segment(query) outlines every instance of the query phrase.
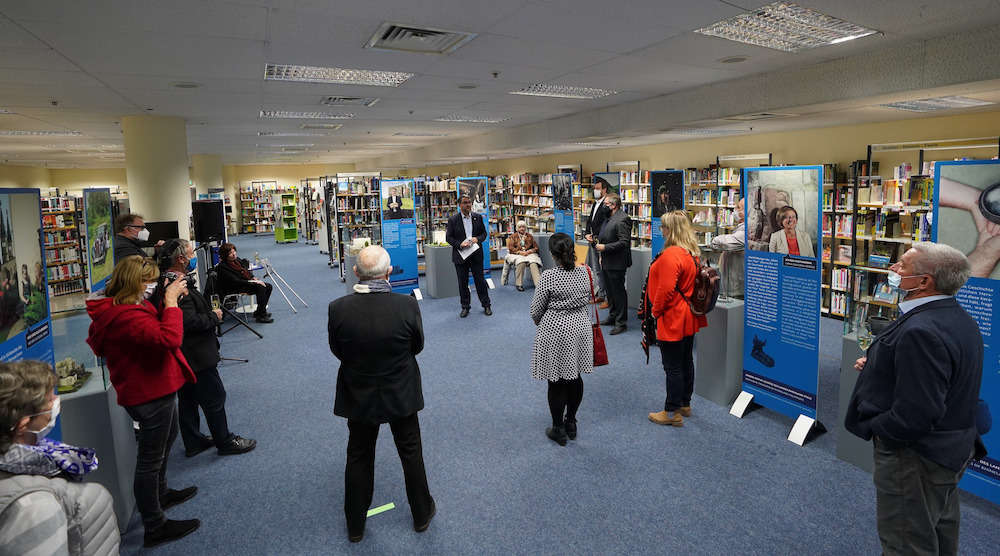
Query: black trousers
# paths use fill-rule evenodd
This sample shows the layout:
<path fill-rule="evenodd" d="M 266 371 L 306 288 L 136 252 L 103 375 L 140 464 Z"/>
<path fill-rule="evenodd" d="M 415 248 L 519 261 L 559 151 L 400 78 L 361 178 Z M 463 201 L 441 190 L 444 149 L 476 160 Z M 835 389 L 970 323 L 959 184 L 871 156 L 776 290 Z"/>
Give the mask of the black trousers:
<path fill-rule="evenodd" d="M 459 291 L 460 295 L 461 307 L 466 309 L 471 307 L 471 293 L 468 283 L 470 271 L 472 275 L 476 289 L 477 294 L 483 308 L 490 307 L 491 303 L 488 291 L 488 286 L 484 277 L 483 262 L 481 258 L 477 257 L 474 261 L 467 261 L 463 263 L 455 263 L 456 272 L 458 280 Z"/>
<path fill-rule="evenodd" d="M 959 496 L 957 485 L 964 471 L 954 471 L 929 460 L 910 448 L 889 448 L 880 439 L 874 438 L 874 466 L 873 479 L 876 489 L 877 528 L 884 555 L 910 554 L 932 554 L 953 555 L 958 553 L 960 514 Z"/>
<path fill-rule="evenodd" d="M 248 290 L 245 293 L 251 294 L 256 296 L 257 306 L 253 316 L 261 316 L 267 314 L 267 307 L 272 291 L 272 284 L 268 283 L 260 284 L 250 283 Z"/>
<path fill-rule="evenodd" d="M 344 508 L 349 534 L 353 535 L 363 533 L 367 514 L 372 502 L 374 479 L 375 449 L 380 425 L 348 420 L 349 435 L 345 475 L 345 501 Z M 433 501 L 429 491 L 424 465 L 418 416 L 414 414 L 389 423 L 402 466 L 407 495 L 415 526 L 422 524 L 429 519 Z"/>
<path fill-rule="evenodd" d="M 125 407 L 126 411 L 139 425 L 136 467 L 134 477 L 134 496 L 146 530 L 152 530 L 162 525 L 167 520 L 160 505 L 160 498 L 167 493 L 166 471 L 169 451 L 178 433 L 178 416 L 175 393 L 139 405 Z"/>
<path fill-rule="evenodd" d="M 689 407 L 694 388 L 693 334 L 675 342 L 658 340 L 663 368 L 666 376 L 666 398 L 663 410 L 670 412 L 676 411 L 681 407 Z"/>
<path fill-rule="evenodd" d="M 178 392 L 178 406 L 180 434 L 186 448 L 193 449 L 200 447 L 204 436 L 200 430 L 199 406 L 204 412 L 208 428 L 217 447 L 223 447 L 230 436 L 225 408 L 226 392 L 217 368 L 213 367 L 196 372 L 198 382 L 194 383 L 187 382 Z"/>
<path fill-rule="evenodd" d="M 602 270 L 603 279 L 609 305 L 609 317 L 613 320 L 614 326 L 625 326 L 627 323 L 627 314 L 628 310 L 627 295 L 625 283 L 626 270 Z"/>

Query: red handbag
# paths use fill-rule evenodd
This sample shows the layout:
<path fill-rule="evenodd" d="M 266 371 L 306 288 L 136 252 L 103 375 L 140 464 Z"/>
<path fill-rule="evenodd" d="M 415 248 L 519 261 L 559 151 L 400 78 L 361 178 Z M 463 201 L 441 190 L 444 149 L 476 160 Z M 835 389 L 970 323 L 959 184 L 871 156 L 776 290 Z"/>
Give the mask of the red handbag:
<path fill-rule="evenodd" d="M 609 363 L 607 351 L 602 331 L 600 327 L 600 320 L 596 305 L 596 298 L 594 294 L 592 273 L 589 267 L 585 267 L 588 273 L 588 277 L 590 281 L 590 287 L 592 302 L 594 307 L 595 321 L 592 325 L 593 339 L 593 366 L 603 366 Z"/>

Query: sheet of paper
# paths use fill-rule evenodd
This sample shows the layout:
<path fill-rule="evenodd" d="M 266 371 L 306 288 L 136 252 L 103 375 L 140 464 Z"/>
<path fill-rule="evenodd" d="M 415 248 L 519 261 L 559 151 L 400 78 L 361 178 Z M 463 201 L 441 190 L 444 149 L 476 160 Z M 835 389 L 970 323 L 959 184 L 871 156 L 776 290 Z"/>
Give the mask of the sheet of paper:
<path fill-rule="evenodd" d="M 478 250 L 480 247 L 478 243 L 475 243 L 464 249 L 459 249 L 459 253 L 464 260 L 466 259 Z"/>

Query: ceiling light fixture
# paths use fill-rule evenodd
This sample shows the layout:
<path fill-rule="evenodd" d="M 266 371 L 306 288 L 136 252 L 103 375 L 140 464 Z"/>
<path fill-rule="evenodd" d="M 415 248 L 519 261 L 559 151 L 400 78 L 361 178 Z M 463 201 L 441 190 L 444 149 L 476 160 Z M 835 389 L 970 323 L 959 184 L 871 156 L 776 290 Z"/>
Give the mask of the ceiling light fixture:
<path fill-rule="evenodd" d="M 338 113 L 306 111 L 265 110 L 260 110 L 259 114 L 259 118 L 264 119 L 329 119 L 333 120 L 342 119 L 351 119 L 356 116 L 352 113 Z"/>
<path fill-rule="evenodd" d="M 845 42 L 878 33 L 878 31 L 860 26 L 793 3 L 779 1 L 764 6 L 758 9 L 713 24 L 694 31 L 700 34 L 782 51 L 795 53 L 803 50 Z"/>
<path fill-rule="evenodd" d="M 878 105 L 882 107 L 913 112 L 927 112 L 948 109 L 953 109 L 977 107 L 995 104 L 993 102 L 960 96 L 946 96 L 889 103 Z"/>
<path fill-rule="evenodd" d="M 202 86 L 200 83 L 187 81 L 181 81 L 177 82 L 170 83 L 172 87 L 182 89 L 193 89 L 198 88 Z"/>
<path fill-rule="evenodd" d="M 344 106 L 346 105 L 370 107 L 379 102 L 380 98 L 368 97 L 353 97 L 331 96 L 326 96 L 321 99 L 320 104 L 330 106 Z"/>
<path fill-rule="evenodd" d="M 404 137 L 445 137 L 449 135 L 446 133 L 424 132 L 397 132 L 393 134 L 393 136 Z"/>
<path fill-rule="evenodd" d="M 329 133 L 315 132 L 285 132 L 263 131 L 258 131 L 257 134 L 260 137 L 326 137 L 331 135 Z"/>
<path fill-rule="evenodd" d="M 435 119 L 434 121 L 445 122 L 470 123 L 478 123 L 495 124 L 510 120 L 510 117 L 492 117 L 480 116 L 464 115 L 456 113 L 452 113 Z"/>
<path fill-rule="evenodd" d="M 343 124 L 325 123 L 304 123 L 299 127 L 302 129 L 322 129 L 334 131 L 339 129 L 343 127 Z"/>
<path fill-rule="evenodd" d="M 265 144 L 256 144 L 256 148 L 306 148 L 313 147 L 315 144 L 275 144 L 271 145 Z"/>
<path fill-rule="evenodd" d="M 509 94 L 573 99 L 595 99 L 617 94 L 619 91 L 596 88 L 540 83 L 536 83 L 517 91 L 510 91 Z"/>
<path fill-rule="evenodd" d="M 17 136 L 15 137 L 27 136 L 65 137 L 83 136 L 83 133 L 79 131 L 64 131 L 42 130 L 0 130 L 0 136 Z"/>
<path fill-rule="evenodd" d="M 322 67 L 276 64 L 266 64 L 264 78 L 266 80 L 357 85 L 397 87 L 415 75 L 414 73 L 328 67 Z"/>
<path fill-rule="evenodd" d="M 730 135 L 735 134 L 746 133 L 750 130 L 745 129 L 719 128 L 673 128 L 662 130 L 662 133 L 677 135 L 700 136 L 709 136 Z"/>
<path fill-rule="evenodd" d="M 14 113 L 7 109 L 1 108 L 0 109 L 0 114 L 14 114 Z"/>

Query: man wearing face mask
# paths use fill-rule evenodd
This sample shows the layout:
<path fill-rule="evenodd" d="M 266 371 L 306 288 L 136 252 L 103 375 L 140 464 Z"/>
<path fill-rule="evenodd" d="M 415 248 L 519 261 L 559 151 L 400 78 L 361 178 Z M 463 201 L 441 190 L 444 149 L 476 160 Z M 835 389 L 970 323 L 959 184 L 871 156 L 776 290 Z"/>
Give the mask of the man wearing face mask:
<path fill-rule="evenodd" d="M 595 250 L 596 240 L 603 228 L 604 224 L 611 215 L 611 211 L 605 202 L 607 192 L 607 183 L 595 177 L 593 185 L 594 204 L 592 206 L 585 225 L 585 238 L 589 245 L 586 261 L 595 278 L 596 294 L 597 301 L 602 303 L 601 310 L 609 307 L 606 298 L 604 279 L 600 264 L 600 254 Z"/>
<path fill-rule="evenodd" d="M 983 342 L 977 323 L 958 303 L 954 296 L 970 276 L 970 263 L 961 252 L 945 244 L 917 243 L 890 268 L 889 282 L 902 291 L 903 298 L 899 303 L 901 316 L 881 333 L 854 367 L 861 371 L 845 416 L 845 428 L 860 438 L 874 441 L 874 480 L 877 498 L 877 526 L 884 554 L 957 554 L 960 513 L 957 485 L 970 459 L 985 457 L 985 449 L 977 431 L 975 417 L 983 367 Z"/>
<path fill-rule="evenodd" d="M 178 306 L 183 312 L 183 337 L 181 351 L 197 377 L 197 381 L 184 384 L 178 391 L 178 411 L 179 429 L 187 457 L 192 457 L 214 446 L 220 455 L 234 455 L 248 452 L 256 448 L 256 441 L 230 433 L 225 406 L 226 392 L 217 368 L 220 359 L 219 346 L 216 330 L 222 319 L 221 309 L 212 309 L 211 305 L 197 288 L 193 279 L 188 279 L 187 295 L 178 298 Z M 161 276 L 160 285 L 151 300 L 156 306 L 166 285 L 196 272 L 197 259 L 190 241 L 175 238 L 166 243 L 161 250 L 159 265 Z M 200 430 L 199 406 L 204 413 L 211 436 L 205 436 Z"/>
<path fill-rule="evenodd" d="M 113 257 L 116 265 L 123 257 L 135 255 L 144 257 L 148 256 L 142 245 L 149 239 L 149 232 L 145 227 L 143 216 L 129 213 L 119 216 L 115 222 L 115 233 Z M 157 250 L 164 244 L 162 240 L 156 243 L 153 250 Z"/>

